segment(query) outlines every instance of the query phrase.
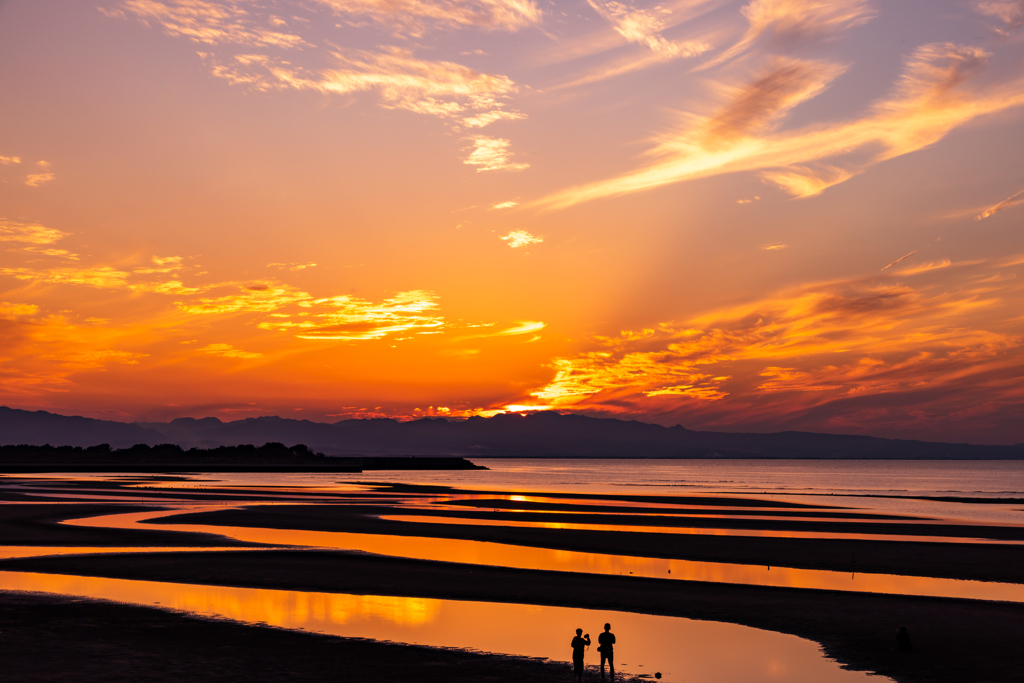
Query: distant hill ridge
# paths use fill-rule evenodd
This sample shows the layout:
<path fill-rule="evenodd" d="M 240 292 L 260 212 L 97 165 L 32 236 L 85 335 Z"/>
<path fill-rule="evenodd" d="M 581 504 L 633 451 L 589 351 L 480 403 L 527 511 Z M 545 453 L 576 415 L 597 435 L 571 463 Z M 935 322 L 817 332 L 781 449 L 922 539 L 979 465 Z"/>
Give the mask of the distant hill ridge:
<path fill-rule="evenodd" d="M 460 421 L 427 418 L 406 422 L 389 419 L 351 419 L 330 424 L 268 416 L 224 422 L 216 418 L 179 418 L 166 423 L 147 422 L 127 423 L 0 407 L 0 445 L 93 446 L 106 443 L 118 449 L 138 444 L 176 444 L 184 448 L 209 448 L 273 442 L 306 444 L 312 449 L 329 455 L 360 456 L 556 457 L 623 458 L 805 458 L 828 459 L 1024 459 L 1024 444 L 1001 446 L 944 443 L 800 432 L 784 432 L 764 434 L 705 432 L 611 418 L 597 418 L 547 411 L 525 414 L 502 414 L 489 418 L 475 417 Z"/>

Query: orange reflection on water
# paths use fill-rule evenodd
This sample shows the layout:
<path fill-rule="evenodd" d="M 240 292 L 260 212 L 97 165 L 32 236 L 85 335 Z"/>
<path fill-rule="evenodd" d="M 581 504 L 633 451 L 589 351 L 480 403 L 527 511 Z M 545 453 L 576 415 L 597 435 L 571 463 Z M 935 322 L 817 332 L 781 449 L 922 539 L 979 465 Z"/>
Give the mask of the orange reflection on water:
<path fill-rule="evenodd" d="M 610 622 L 617 637 L 616 660 L 618 670 L 634 674 L 662 672 L 666 683 L 841 683 L 866 683 L 868 674 L 843 670 L 833 661 L 823 658 L 816 644 L 793 636 L 736 625 L 630 613 L 528 605 L 254 589 L 11 572 L 0 572 L 0 589 L 48 592 L 150 605 L 247 622 L 347 636 L 442 647 L 454 647 L 567 661 L 570 654 L 569 642 L 577 626 L 596 637 L 604 622 Z M 595 646 L 586 657 L 591 667 L 598 662 Z"/>
<path fill-rule="evenodd" d="M 561 522 L 542 522 L 518 520 L 496 520 L 428 515 L 378 515 L 383 520 L 427 524 L 431 523 L 482 526 L 563 529 L 572 530 L 617 531 L 635 533 L 667 533 L 687 535 L 703 535 L 751 537 L 875 540 L 909 542 L 909 541 L 1014 545 L 1024 545 L 1024 541 L 960 537 L 930 536 L 920 536 L 900 534 L 887 534 L 756 529 L 643 525 L 626 525 Z"/>
<path fill-rule="evenodd" d="M 414 559 L 517 568 L 702 581 L 721 583 L 878 593 L 1024 602 L 1024 585 L 882 574 L 850 574 L 831 571 L 664 559 L 558 550 L 458 539 L 235 527 L 204 525 L 147 523 L 144 528 L 216 534 L 246 542 L 349 550 Z M 64 522 L 68 524 L 114 528 L 138 528 L 139 522 L 167 515 L 167 510 L 110 515 Z"/>
<path fill-rule="evenodd" d="M 61 555 L 100 554 L 135 553 L 180 552 L 186 551 L 191 552 L 202 551 L 207 552 L 237 550 L 247 550 L 236 546 L 218 547 L 77 547 L 57 546 L 53 547 L 37 546 L 0 546 L 0 559 L 7 559 Z M 252 551 L 264 550 L 267 548 L 251 548 Z"/>

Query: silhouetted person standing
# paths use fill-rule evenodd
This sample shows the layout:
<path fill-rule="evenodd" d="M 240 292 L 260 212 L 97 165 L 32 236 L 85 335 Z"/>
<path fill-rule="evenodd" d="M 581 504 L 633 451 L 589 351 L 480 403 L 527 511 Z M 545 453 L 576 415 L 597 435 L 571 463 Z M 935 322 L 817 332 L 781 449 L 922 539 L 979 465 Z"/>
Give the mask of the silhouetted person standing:
<path fill-rule="evenodd" d="M 908 632 L 906 626 L 900 626 L 897 632 L 896 639 L 898 652 L 908 652 L 912 651 L 912 643 Z"/>
<path fill-rule="evenodd" d="M 590 646 L 591 642 L 589 634 L 582 636 L 582 629 L 576 628 L 576 634 L 571 643 L 573 652 L 574 676 L 577 683 L 581 683 L 584 667 L 584 660 L 585 648 Z"/>
<path fill-rule="evenodd" d="M 613 680 L 615 675 L 614 662 L 614 645 L 616 641 L 615 635 L 610 630 L 610 623 L 604 624 L 604 632 L 598 636 L 599 650 L 601 657 L 601 673 L 603 678 L 605 671 L 605 661 L 607 660 L 609 667 L 611 677 Z"/>

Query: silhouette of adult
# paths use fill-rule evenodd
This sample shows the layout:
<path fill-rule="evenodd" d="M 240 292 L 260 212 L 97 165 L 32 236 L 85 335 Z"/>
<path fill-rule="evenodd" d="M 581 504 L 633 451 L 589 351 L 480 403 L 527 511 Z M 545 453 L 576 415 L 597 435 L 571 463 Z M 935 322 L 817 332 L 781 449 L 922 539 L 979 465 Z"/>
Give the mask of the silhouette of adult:
<path fill-rule="evenodd" d="M 897 631 L 896 638 L 898 652 L 908 652 L 912 651 L 912 643 L 908 632 L 906 626 L 901 626 Z"/>
<path fill-rule="evenodd" d="M 616 641 L 615 635 L 610 630 L 610 623 L 604 624 L 604 632 L 598 636 L 598 641 L 599 645 L 598 649 L 601 655 L 601 673 L 603 678 L 605 671 L 605 661 L 607 660 L 609 667 L 611 679 L 615 678 L 614 660 L 614 645 Z"/>
<path fill-rule="evenodd" d="M 583 637 L 581 628 L 576 628 L 576 634 L 571 643 L 573 651 L 574 677 L 577 683 L 581 683 L 584 667 L 584 660 L 585 648 L 590 646 L 591 641 L 588 633 Z"/>

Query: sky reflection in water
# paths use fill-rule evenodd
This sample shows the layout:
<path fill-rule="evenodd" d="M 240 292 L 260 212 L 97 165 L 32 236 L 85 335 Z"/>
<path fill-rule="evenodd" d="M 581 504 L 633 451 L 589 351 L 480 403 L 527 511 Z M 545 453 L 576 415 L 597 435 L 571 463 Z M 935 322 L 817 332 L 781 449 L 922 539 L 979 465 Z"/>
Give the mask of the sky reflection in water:
<path fill-rule="evenodd" d="M 569 644 L 575 628 L 581 627 L 595 639 L 604 622 L 611 622 L 618 639 L 616 655 L 619 671 L 635 674 L 662 672 L 665 680 L 692 683 L 856 683 L 867 680 L 867 674 L 843 670 L 833 661 L 823 658 L 816 644 L 798 637 L 737 625 L 619 612 L 496 603 L 238 588 L 0 571 L 0 589 L 40 591 L 152 605 L 247 622 L 347 636 L 442 647 L 455 647 L 568 661 L 571 654 Z M 599 663 L 596 643 L 588 653 L 587 664 Z"/>

